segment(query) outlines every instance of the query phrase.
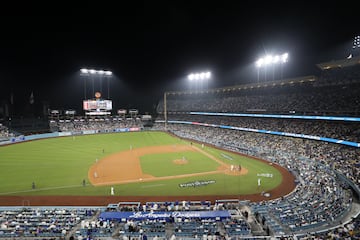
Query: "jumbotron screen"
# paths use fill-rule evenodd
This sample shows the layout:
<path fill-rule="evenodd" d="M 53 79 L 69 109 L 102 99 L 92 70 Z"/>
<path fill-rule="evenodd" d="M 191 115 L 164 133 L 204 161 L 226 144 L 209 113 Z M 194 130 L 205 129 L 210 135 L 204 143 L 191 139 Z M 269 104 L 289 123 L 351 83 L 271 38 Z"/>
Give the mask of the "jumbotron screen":
<path fill-rule="evenodd" d="M 112 110 L 112 101 L 110 100 L 83 100 L 83 110 L 89 111 L 96 110 Z"/>

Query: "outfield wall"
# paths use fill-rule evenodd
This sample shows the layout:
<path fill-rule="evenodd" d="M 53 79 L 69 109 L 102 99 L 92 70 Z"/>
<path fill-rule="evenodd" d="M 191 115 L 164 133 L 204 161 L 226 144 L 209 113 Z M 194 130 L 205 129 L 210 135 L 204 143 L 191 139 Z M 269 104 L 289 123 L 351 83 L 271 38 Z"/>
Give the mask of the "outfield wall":
<path fill-rule="evenodd" d="M 22 142 L 27 141 L 37 140 L 41 139 L 58 137 L 71 136 L 86 135 L 90 134 L 107 133 L 128 132 L 132 132 L 141 131 L 142 129 L 137 127 L 135 128 L 118 128 L 111 130 L 85 130 L 81 131 L 65 132 L 59 132 L 40 134 L 29 135 L 27 136 L 21 135 L 16 137 L 12 137 L 8 139 L 10 140 L 0 142 L 0 145 L 5 145 Z"/>

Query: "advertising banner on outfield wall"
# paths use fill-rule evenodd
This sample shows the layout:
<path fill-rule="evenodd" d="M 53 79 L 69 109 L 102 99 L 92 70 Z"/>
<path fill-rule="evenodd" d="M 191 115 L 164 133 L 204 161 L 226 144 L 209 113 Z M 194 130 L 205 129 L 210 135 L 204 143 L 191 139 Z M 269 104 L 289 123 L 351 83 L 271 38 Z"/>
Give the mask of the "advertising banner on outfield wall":
<path fill-rule="evenodd" d="M 84 130 L 82 131 L 84 135 L 89 134 L 94 134 L 97 132 L 94 130 Z"/>
<path fill-rule="evenodd" d="M 114 132 L 127 132 L 130 130 L 127 128 L 118 128 L 114 130 L 116 131 Z"/>
<path fill-rule="evenodd" d="M 70 136 L 73 134 L 70 132 L 60 132 L 59 131 L 58 136 Z"/>
<path fill-rule="evenodd" d="M 25 138 L 22 134 L 21 136 L 15 137 L 13 137 L 10 139 L 12 143 L 16 142 L 20 142 L 25 140 Z"/>

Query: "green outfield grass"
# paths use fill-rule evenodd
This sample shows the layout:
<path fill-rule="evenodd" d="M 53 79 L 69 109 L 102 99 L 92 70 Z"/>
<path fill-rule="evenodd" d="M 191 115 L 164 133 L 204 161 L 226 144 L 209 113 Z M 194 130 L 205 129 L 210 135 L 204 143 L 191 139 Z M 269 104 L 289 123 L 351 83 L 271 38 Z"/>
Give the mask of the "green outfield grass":
<path fill-rule="evenodd" d="M 133 149 L 148 146 L 191 144 L 188 142 L 161 132 L 133 132 L 127 133 L 101 134 L 47 139 L 27 142 L 0 147 L 0 195 L 110 195 L 109 186 L 95 187 L 88 183 L 87 175 L 89 167 L 98 159 L 121 151 L 128 150 L 131 145 Z M 249 170 L 249 174 L 242 176 L 235 176 L 220 174 L 215 174 L 158 181 L 133 183 L 114 186 L 116 195 L 151 195 L 155 196 L 166 195 L 209 195 L 250 194 L 269 190 L 279 185 L 282 179 L 281 174 L 271 165 L 236 154 L 205 146 L 203 150 L 224 162 L 231 164 L 239 164 Z M 144 173 L 159 177 L 200 172 L 207 172 L 216 170 L 219 164 L 202 153 L 189 151 L 188 152 L 174 153 L 152 154 L 142 156 L 140 161 Z M 199 187 L 180 187 L 179 184 L 191 182 L 213 180 L 215 183 Z M 258 173 L 269 173 L 274 176 L 270 178 L 261 177 L 261 189 L 257 187 Z M 182 159 L 183 155 L 189 163 L 181 166 L 173 164 L 173 159 Z M 30 189 L 33 181 L 36 185 L 36 190 Z M 86 187 L 81 186 L 84 178 L 87 183 Z M 201 148 L 199 144 L 192 144 Z"/>

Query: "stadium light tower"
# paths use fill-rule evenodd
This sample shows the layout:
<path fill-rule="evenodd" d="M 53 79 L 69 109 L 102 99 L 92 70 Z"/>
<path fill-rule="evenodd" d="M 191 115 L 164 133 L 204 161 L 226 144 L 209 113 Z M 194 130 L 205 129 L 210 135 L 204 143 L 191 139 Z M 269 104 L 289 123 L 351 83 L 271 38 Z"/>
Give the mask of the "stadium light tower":
<path fill-rule="evenodd" d="M 353 44 L 352 48 L 355 49 L 356 48 L 360 48 L 360 35 L 354 37 Z"/>
<path fill-rule="evenodd" d="M 99 70 L 83 68 L 81 69 L 80 70 L 80 75 L 85 77 L 84 80 L 84 99 L 86 99 L 86 78 L 89 77 L 91 78 L 92 82 L 92 89 L 93 95 L 95 92 L 94 83 L 94 79 L 95 77 L 99 77 L 100 79 L 100 92 L 102 92 L 102 79 L 103 77 L 107 77 L 108 79 L 108 100 L 110 97 L 110 92 L 109 83 L 110 77 L 114 74 L 110 71 L 104 70 Z"/>
<path fill-rule="evenodd" d="M 211 80 L 212 74 L 210 71 L 205 71 L 207 72 L 190 73 L 187 77 L 187 78 L 190 83 L 191 84 L 195 83 L 196 86 L 199 82 L 200 85 L 200 87 L 203 82 L 207 83 L 210 78 Z"/>
<path fill-rule="evenodd" d="M 289 57 L 288 53 L 284 53 L 280 55 L 267 55 L 258 59 L 255 63 L 255 65 L 257 69 L 257 82 L 259 82 L 260 78 L 260 69 L 264 67 L 265 81 L 267 80 L 267 68 L 268 66 L 272 66 L 273 72 L 273 81 L 275 78 L 275 66 L 279 64 L 280 64 L 281 70 L 281 77 L 280 77 L 282 80 L 282 68 L 284 63 L 288 62 L 288 57 Z"/>
<path fill-rule="evenodd" d="M 358 35 L 354 37 L 352 48 L 352 52 L 354 56 L 356 56 L 360 55 L 360 35 Z"/>

